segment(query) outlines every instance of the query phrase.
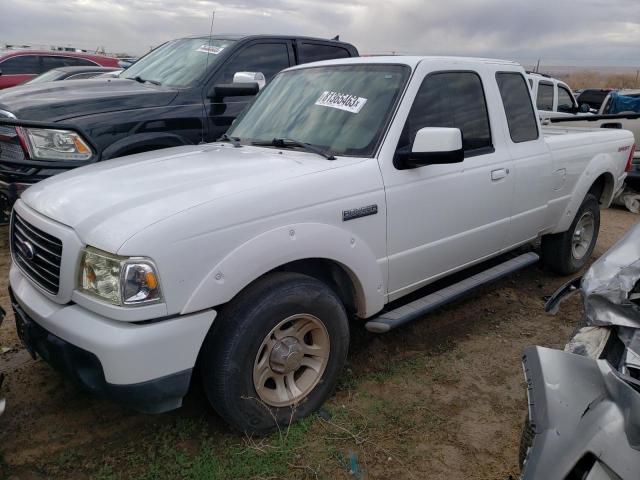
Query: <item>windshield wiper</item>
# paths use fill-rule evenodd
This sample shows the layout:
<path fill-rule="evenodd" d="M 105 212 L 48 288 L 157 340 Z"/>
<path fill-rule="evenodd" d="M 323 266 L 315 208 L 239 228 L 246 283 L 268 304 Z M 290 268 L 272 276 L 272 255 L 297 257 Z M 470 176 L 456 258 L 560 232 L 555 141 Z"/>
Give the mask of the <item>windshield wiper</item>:
<path fill-rule="evenodd" d="M 240 143 L 240 138 L 238 137 L 232 137 L 228 135 L 225 133 L 216 141 L 226 141 L 230 142 L 233 146 L 233 147 L 238 148 L 242 146 Z"/>
<path fill-rule="evenodd" d="M 138 75 L 139 76 L 131 77 L 126 77 L 128 78 L 136 81 L 140 83 L 152 83 L 152 84 L 160 86 L 161 84 L 161 82 L 155 80 L 145 79 L 144 79 Z"/>
<path fill-rule="evenodd" d="M 285 148 L 295 146 L 302 148 L 308 151 L 324 157 L 329 160 L 335 160 L 336 158 L 331 152 L 311 144 L 291 139 L 281 138 L 275 138 L 270 141 L 257 141 L 251 142 L 252 145 L 259 146 L 273 146 L 279 148 Z"/>

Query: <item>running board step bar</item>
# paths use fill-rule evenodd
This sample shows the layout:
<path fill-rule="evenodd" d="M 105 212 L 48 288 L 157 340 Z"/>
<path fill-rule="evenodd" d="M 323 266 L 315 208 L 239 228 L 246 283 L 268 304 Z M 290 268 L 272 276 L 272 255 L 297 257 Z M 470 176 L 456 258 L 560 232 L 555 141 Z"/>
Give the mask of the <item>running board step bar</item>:
<path fill-rule="evenodd" d="M 518 270 L 535 263 L 539 260 L 539 256 L 533 252 L 528 252 L 469 277 L 459 282 L 390 311 L 384 312 L 366 323 L 365 327 L 368 331 L 376 333 L 384 333 L 418 318 L 438 308 L 467 294 L 476 288 L 495 281 Z"/>

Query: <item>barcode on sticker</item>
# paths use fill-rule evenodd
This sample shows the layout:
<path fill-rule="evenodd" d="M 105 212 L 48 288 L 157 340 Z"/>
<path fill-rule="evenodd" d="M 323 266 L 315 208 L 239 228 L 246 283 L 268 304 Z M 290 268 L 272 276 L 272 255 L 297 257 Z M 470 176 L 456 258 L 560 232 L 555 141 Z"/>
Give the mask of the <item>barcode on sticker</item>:
<path fill-rule="evenodd" d="M 334 108 L 354 113 L 358 113 L 366 103 L 368 99 L 354 95 L 353 95 L 330 91 L 324 91 L 315 103 L 315 105 Z"/>

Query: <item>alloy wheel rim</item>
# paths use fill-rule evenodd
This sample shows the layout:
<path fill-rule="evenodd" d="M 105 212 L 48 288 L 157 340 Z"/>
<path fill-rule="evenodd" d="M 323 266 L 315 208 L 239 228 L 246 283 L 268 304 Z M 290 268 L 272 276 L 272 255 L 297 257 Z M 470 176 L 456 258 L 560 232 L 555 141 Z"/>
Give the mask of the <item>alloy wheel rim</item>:
<path fill-rule="evenodd" d="M 594 237 L 595 231 L 595 219 L 592 212 L 585 212 L 577 223 L 572 236 L 572 255 L 576 260 L 580 260 L 585 257 L 590 247 Z"/>
<path fill-rule="evenodd" d="M 328 333 L 322 321 L 315 316 L 304 313 L 290 316 L 278 323 L 266 336 L 260 346 L 254 362 L 253 377 L 254 387 L 261 401 L 270 406 L 283 407 L 297 404 L 312 391 L 321 379 L 328 362 L 330 351 L 330 341 Z"/>

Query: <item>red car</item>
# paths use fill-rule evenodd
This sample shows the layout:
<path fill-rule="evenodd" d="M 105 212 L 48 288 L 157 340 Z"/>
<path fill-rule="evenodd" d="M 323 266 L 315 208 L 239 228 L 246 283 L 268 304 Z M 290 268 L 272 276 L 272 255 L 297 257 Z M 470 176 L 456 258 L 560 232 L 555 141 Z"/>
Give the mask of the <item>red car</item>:
<path fill-rule="evenodd" d="M 22 83 L 34 77 L 54 68 L 70 66 L 93 66 L 98 65 L 106 67 L 119 67 L 117 58 L 80 52 L 21 50 L 0 52 L 0 89 L 11 87 Z"/>

